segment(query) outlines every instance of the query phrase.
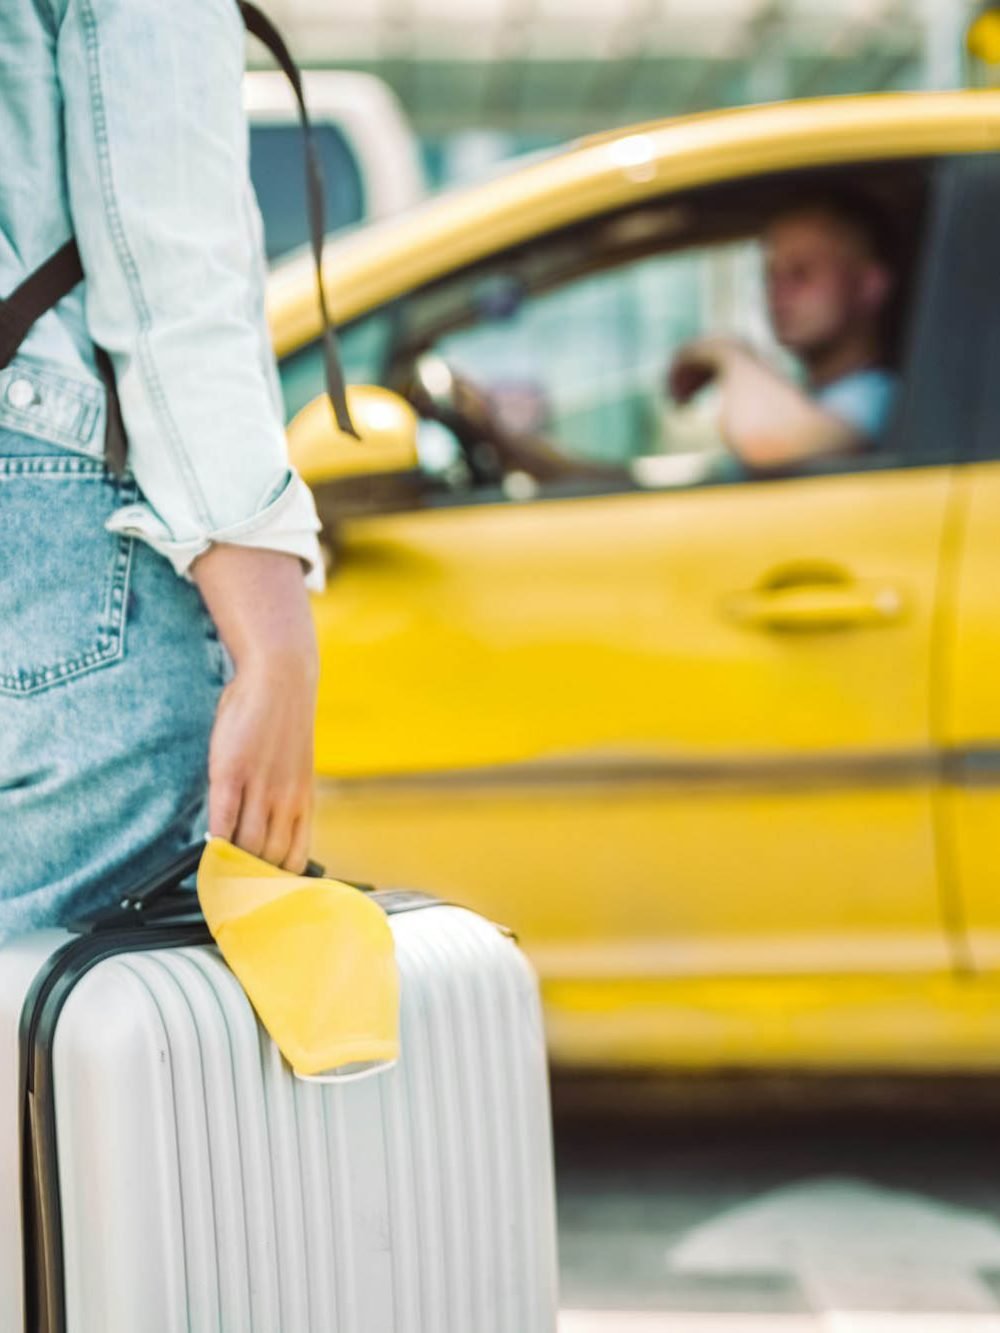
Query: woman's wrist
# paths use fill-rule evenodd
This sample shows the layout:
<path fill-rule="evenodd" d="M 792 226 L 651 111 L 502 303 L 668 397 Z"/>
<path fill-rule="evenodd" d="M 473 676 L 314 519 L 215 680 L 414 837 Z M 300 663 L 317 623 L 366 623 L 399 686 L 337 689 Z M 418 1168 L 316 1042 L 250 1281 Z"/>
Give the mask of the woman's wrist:
<path fill-rule="evenodd" d="M 237 670 L 285 679 L 298 673 L 307 684 L 318 675 L 318 651 L 301 561 L 296 555 L 219 543 L 211 547 L 192 564 L 191 574 Z"/>

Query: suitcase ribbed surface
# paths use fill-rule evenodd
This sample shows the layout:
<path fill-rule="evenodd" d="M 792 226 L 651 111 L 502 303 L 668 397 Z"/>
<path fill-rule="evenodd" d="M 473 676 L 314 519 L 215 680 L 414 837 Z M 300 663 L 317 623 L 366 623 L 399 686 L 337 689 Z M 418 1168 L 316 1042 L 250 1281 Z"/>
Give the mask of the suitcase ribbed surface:
<path fill-rule="evenodd" d="M 392 917 L 402 984 L 402 1059 L 394 1071 L 338 1087 L 296 1081 L 256 1022 L 241 988 L 211 948 L 124 955 L 101 964 L 78 984 L 60 1021 L 54 1046 L 69 1333 L 355 1333 L 553 1333 L 555 1322 L 554 1206 L 545 1059 L 536 982 L 518 949 L 492 926 L 462 909 L 437 907 Z"/>

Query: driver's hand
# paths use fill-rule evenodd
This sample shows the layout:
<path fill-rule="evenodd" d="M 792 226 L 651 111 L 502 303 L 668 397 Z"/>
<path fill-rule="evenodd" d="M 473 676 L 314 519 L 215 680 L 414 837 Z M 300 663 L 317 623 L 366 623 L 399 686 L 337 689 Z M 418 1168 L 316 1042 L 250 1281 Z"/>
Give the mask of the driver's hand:
<path fill-rule="evenodd" d="M 680 348 L 669 368 L 667 386 L 670 394 L 679 405 L 686 405 L 694 396 L 715 379 L 723 375 L 734 358 L 747 354 L 749 349 L 737 339 L 724 337 L 704 337 L 691 341 Z"/>
<path fill-rule="evenodd" d="M 487 393 L 466 379 L 455 377 L 455 407 L 463 417 L 486 434 L 493 422 L 493 406 Z"/>
<path fill-rule="evenodd" d="M 692 353 L 683 348 L 676 356 L 669 369 L 667 384 L 669 393 L 676 403 L 683 406 L 689 402 L 704 388 L 715 379 L 718 372 L 716 366 L 708 361 L 699 359 Z"/>

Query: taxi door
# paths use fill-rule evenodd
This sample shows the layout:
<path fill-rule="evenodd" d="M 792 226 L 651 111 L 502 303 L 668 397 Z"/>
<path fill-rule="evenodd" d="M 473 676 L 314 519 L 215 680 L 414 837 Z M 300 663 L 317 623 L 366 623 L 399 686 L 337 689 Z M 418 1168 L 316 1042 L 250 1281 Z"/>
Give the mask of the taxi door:
<path fill-rule="evenodd" d="M 703 1035 L 712 1018 L 664 1027 L 662 1010 L 677 1004 L 669 983 L 714 977 L 723 1008 L 748 977 L 767 981 L 769 1006 L 779 1004 L 780 978 L 902 976 L 910 982 L 949 969 L 936 868 L 932 795 L 937 765 L 930 728 L 937 563 L 948 509 L 949 470 L 930 468 L 707 489 L 683 494 L 631 495 L 445 510 L 356 523 L 341 553 L 341 572 L 317 610 L 321 640 L 328 645 L 320 709 L 318 855 L 341 875 L 430 888 L 515 927 L 543 975 L 550 1005 L 568 1012 L 563 1054 L 640 1059 L 687 1041 L 684 1060 L 719 1049 Z M 733 1056 L 748 1051 L 735 1030 Z M 849 1036 L 830 1030 L 828 1047 Z"/>
<path fill-rule="evenodd" d="M 514 926 L 542 976 L 553 1054 L 574 1064 L 902 1064 L 947 1057 L 938 990 L 949 983 L 956 944 L 938 870 L 937 802 L 942 755 L 934 721 L 940 642 L 939 576 L 954 517 L 953 437 L 926 408 L 940 349 L 935 292 L 952 290 L 950 251 L 938 234 L 899 428 L 877 464 L 822 475 L 665 491 L 459 502 L 345 524 L 332 585 L 315 609 L 324 656 L 318 735 L 317 854 L 342 875 L 428 888 Z"/>

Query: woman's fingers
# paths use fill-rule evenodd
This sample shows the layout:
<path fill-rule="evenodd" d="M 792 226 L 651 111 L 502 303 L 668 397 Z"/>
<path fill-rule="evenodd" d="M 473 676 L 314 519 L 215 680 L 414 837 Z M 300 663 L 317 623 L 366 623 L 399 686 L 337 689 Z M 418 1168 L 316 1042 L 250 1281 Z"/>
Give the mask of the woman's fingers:
<path fill-rule="evenodd" d="M 232 841 L 239 847 L 255 856 L 270 859 L 266 853 L 268 834 L 268 813 L 266 807 L 248 791 L 245 795 L 238 823 Z"/>
<path fill-rule="evenodd" d="M 261 854 L 265 860 L 278 867 L 284 867 L 290 852 L 294 830 L 300 813 L 301 806 L 299 800 L 277 799 L 268 808 L 268 820 L 265 840 Z"/>
<path fill-rule="evenodd" d="M 224 779 L 210 780 L 209 789 L 208 823 L 210 835 L 232 841 L 239 821 L 242 792 L 238 784 Z"/>
<path fill-rule="evenodd" d="M 240 820 L 244 789 L 244 778 L 228 750 L 228 730 L 223 721 L 223 706 L 220 702 L 210 744 L 209 761 L 209 796 L 208 811 L 209 831 L 211 835 L 233 841 Z"/>
<path fill-rule="evenodd" d="M 304 874 L 309 858 L 311 826 L 311 811 L 302 818 L 296 821 L 289 850 L 285 860 L 281 863 L 285 869 L 296 875 Z"/>
<path fill-rule="evenodd" d="M 210 787 L 209 810 L 210 831 L 233 842 L 236 846 L 277 866 L 288 867 L 291 860 L 303 867 L 308 857 L 312 793 L 314 695 L 292 679 L 285 690 L 275 687 L 275 681 L 253 672 L 237 673 L 220 702 L 210 748 Z"/>

